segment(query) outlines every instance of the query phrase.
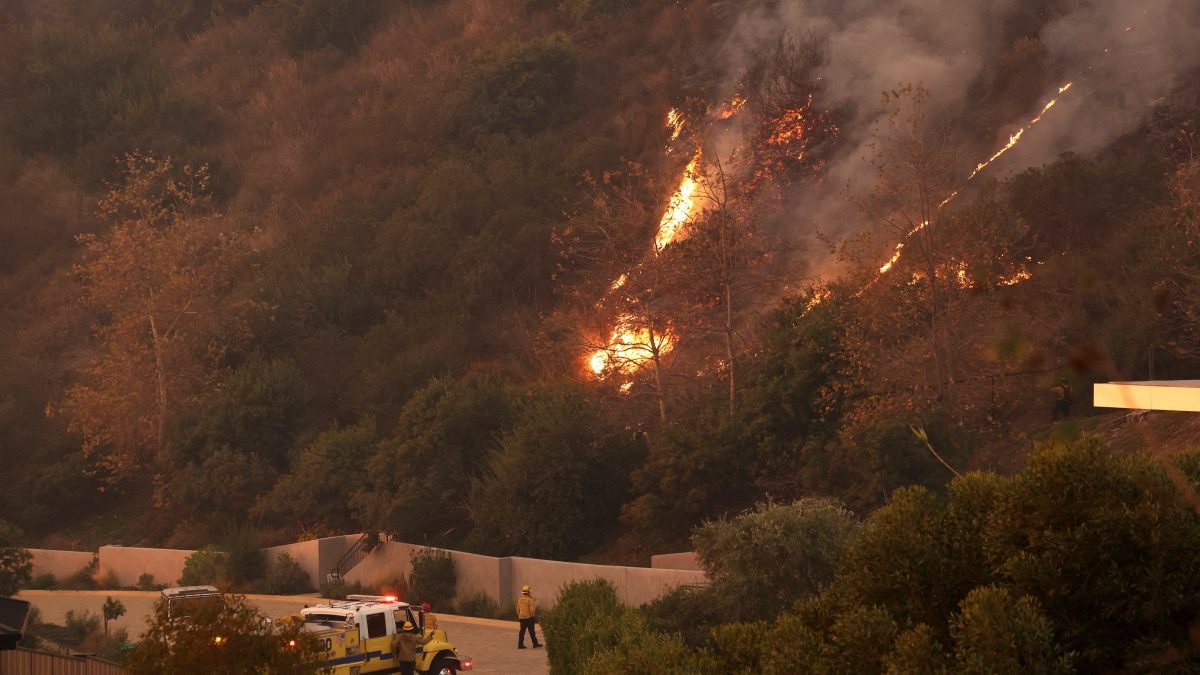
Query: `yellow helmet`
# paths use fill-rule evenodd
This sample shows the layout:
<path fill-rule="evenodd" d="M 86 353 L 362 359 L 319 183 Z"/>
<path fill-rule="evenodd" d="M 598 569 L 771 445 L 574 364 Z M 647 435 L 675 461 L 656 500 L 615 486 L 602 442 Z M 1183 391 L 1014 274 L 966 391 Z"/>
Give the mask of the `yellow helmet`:
<path fill-rule="evenodd" d="M 528 593 L 531 591 L 531 587 L 529 585 L 525 585 L 521 588 L 523 593 Z"/>
<path fill-rule="evenodd" d="M 412 630 L 414 626 L 413 625 L 410 621 L 405 621 L 402 627 L 403 630 L 407 631 Z"/>

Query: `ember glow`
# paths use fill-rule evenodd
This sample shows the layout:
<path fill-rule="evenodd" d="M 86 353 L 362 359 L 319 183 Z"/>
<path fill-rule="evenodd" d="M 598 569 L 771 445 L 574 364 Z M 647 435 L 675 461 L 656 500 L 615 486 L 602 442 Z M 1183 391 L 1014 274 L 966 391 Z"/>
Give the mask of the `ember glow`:
<path fill-rule="evenodd" d="M 729 101 L 720 107 L 716 113 L 717 119 L 723 120 L 728 119 L 736 114 L 746 105 L 747 101 L 745 97 L 740 94 L 735 94 Z"/>

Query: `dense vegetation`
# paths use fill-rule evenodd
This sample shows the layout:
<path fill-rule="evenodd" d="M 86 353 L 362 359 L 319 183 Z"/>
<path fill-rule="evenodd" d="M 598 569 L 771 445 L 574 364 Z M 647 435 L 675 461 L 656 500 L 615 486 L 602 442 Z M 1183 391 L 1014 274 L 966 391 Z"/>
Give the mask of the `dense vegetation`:
<path fill-rule="evenodd" d="M 841 241 L 833 264 L 792 237 L 805 209 L 798 195 L 824 190 L 822 166 L 839 148 L 838 125 L 850 112 L 822 102 L 820 40 L 783 39 L 732 75 L 746 98 L 736 163 L 697 169 L 732 195 L 693 215 L 687 238 L 653 253 L 654 230 L 688 155 L 722 133 L 724 65 L 712 57 L 730 23 L 728 2 L 598 1 L 57 0 L 3 4 L 0 25 L 0 512 L 38 544 L 76 547 L 116 542 L 198 547 L 226 539 L 231 525 L 269 543 L 373 527 L 412 541 L 502 555 L 629 560 L 687 545 L 691 527 L 772 500 L 833 497 L 857 514 L 938 499 L 955 471 L 1021 468 L 1029 440 L 1051 436 L 1052 387 L 1061 381 L 1078 392 L 1074 414 L 1092 415 L 1082 396 L 1092 380 L 1186 376 L 1198 359 L 1197 161 L 1190 124 L 1200 110 L 1185 81 L 1140 128 L 1093 152 L 1066 155 L 1021 173 L 981 176 L 920 233 L 888 276 L 876 270 L 911 225 L 875 217 L 948 193 L 1001 126 L 1037 104 L 1056 66 L 1036 35 L 1071 3 L 1027 3 L 1002 30 L 1003 49 L 983 66 L 959 125 L 940 118 L 922 86 L 898 86 L 874 139 L 879 186 L 838 213 L 834 229 L 861 233 Z M 587 361 L 624 319 L 648 328 L 647 359 L 598 380 Z M 892 612 L 886 621 L 921 623 L 945 639 L 968 588 L 921 616 Z M 971 608 L 1033 593 L 987 578 Z M 674 105 L 690 120 L 667 154 L 663 113 Z M 1169 454 L 1184 440 L 1145 435 L 1121 441 Z M 915 156 L 926 188 L 916 195 L 910 176 Z"/>
<path fill-rule="evenodd" d="M 1198 455 L 1190 453 L 1165 467 L 1144 454 L 1117 457 L 1095 440 L 1047 443 L 1013 477 L 974 472 L 955 479 L 942 499 L 923 487 L 904 488 L 861 523 L 832 504 L 815 501 L 764 505 L 733 520 L 711 522 L 696 531 L 695 542 L 713 581 L 709 587 L 679 589 L 640 609 L 621 607 L 613 588 L 603 581 L 570 584 L 544 621 L 554 672 L 607 673 L 662 673 L 660 657 L 670 653 L 671 673 L 953 673 L 1192 672 L 1200 660 L 1194 637 L 1200 597 L 1194 586 L 1200 542 L 1200 515 L 1178 495 L 1182 488 L 1194 501 L 1200 481 Z"/>

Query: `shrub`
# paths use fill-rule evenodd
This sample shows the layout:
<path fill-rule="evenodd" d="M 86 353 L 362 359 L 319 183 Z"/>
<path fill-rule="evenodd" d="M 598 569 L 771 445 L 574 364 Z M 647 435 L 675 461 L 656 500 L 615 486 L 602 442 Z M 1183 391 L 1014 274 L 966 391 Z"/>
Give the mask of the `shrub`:
<path fill-rule="evenodd" d="M 689 647 L 697 648 L 705 643 L 714 627 L 729 620 L 730 614 L 728 606 L 740 600 L 726 595 L 707 585 L 683 585 L 674 588 L 642 607 L 648 626 L 653 630 L 665 633 L 678 633 Z"/>
<path fill-rule="evenodd" d="M 328 46 L 332 46 L 348 54 L 353 54 L 370 35 L 372 26 L 379 14 L 382 4 L 379 0 L 285 0 L 282 4 L 283 16 L 281 23 L 283 30 L 283 42 L 294 55 Z"/>
<path fill-rule="evenodd" d="M 84 567 L 62 580 L 59 585 L 60 588 L 66 590 L 94 590 L 99 587 L 94 577 L 94 570 L 90 565 Z"/>
<path fill-rule="evenodd" d="M 149 573 L 142 573 L 139 577 L 136 586 L 140 590 L 160 590 L 166 587 L 164 585 L 155 583 L 154 576 Z"/>
<path fill-rule="evenodd" d="M 259 585 L 260 592 L 271 594 L 288 594 L 305 593 L 311 591 L 312 585 L 308 574 L 295 559 L 285 552 L 279 552 L 274 566 Z"/>
<path fill-rule="evenodd" d="M 848 539 L 859 527 L 853 516 L 836 501 L 822 498 L 805 498 L 789 504 L 762 503 L 732 520 L 710 521 L 698 528 L 693 537 L 697 553 L 721 595 L 737 597 L 739 601 L 728 608 L 736 614 L 726 619 L 749 620 L 770 618 L 789 608 L 798 600 L 815 594 L 833 580 Z"/>
<path fill-rule="evenodd" d="M 430 548 L 423 548 L 414 551 L 411 556 L 412 571 L 409 581 L 409 596 L 416 602 L 428 602 L 434 607 L 450 607 L 456 592 L 457 574 L 453 559 L 446 551 Z"/>
<path fill-rule="evenodd" d="M 582 673 L 584 665 L 594 653 L 613 648 L 619 644 L 622 636 L 621 627 L 626 611 L 619 601 L 614 586 L 605 579 L 570 582 L 563 587 L 556 605 L 544 615 L 543 622 L 548 655 L 552 673 Z"/>
<path fill-rule="evenodd" d="M 95 654 L 101 658 L 118 663 L 122 661 L 130 646 L 127 628 L 118 628 L 107 634 L 96 632 L 89 634 L 79 645 L 79 652 Z"/>
<path fill-rule="evenodd" d="M 618 641 L 617 646 L 598 651 L 588 658 L 580 672 L 590 675 L 656 675 L 660 673 L 681 673 L 749 672 L 741 663 L 736 671 L 719 670 L 709 654 L 690 652 L 679 635 L 667 635 L 648 630 L 642 618 L 635 610 L 623 608 L 617 625 Z"/>
<path fill-rule="evenodd" d="M 322 582 L 319 591 L 322 598 L 338 600 L 344 600 L 349 594 L 368 594 L 373 590 L 363 585 L 359 582 L 347 583 L 344 579 Z"/>
<path fill-rule="evenodd" d="M 98 589 L 112 590 L 121 588 L 118 577 L 114 571 L 110 570 L 96 578 L 96 584 Z"/>
<path fill-rule="evenodd" d="M 58 581 L 54 574 L 50 573 L 42 573 L 33 578 L 28 586 L 31 589 L 43 590 L 48 589 L 53 589 L 57 585 Z"/>
<path fill-rule="evenodd" d="M 69 610 L 66 614 L 65 621 L 66 628 L 70 637 L 75 644 L 79 644 L 92 633 L 99 632 L 101 625 L 101 617 L 86 610 L 78 614 L 73 610 Z"/>
<path fill-rule="evenodd" d="M 1072 666 L 1073 655 L 1062 650 L 1055 642 L 1053 625 L 1040 610 L 1036 601 L 1029 597 L 1014 598 L 1005 588 L 993 586 L 976 588 L 963 600 L 961 613 L 952 620 L 951 631 L 956 643 L 955 653 L 960 673 L 1063 673 L 1074 672 Z"/>
<path fill-rule="evenodd" d="M 258 546 L 257 538 L 254 532 L 248 528 L 237 528 L 226 537 L 225 548 L 225 561 L 224 572 L 229 582 L 239 586 L 245 586 L 255 581 L 263 578 L 266 572 L 266 561 L 264 553 Z"/>
<path fill-rule="evenodd" d="M 14 543 L 23 536 L 22 531 L 0 520 L 0 596 L 14 596 L 20 588 L 29 586 L 31 581 L 32 565 L 32 555 L 28 549 L 17 547 Z"/>
<path fill-rule="evenodd" d="M 461 615 L 492 619 L 497 617 L 499 613 L 499 606 L 495 599 L 482 590 L 459 599 L 455 606 L 457 613 Z"/>
<path fill-rule="evenodd" d="M 185 560 L 183 572 L 178 584 L 185 586 L 213 584 L 225 581 L 225 554 L 212 546 L 205 546 L 195 552 Z"/>
<path fill-rule="evenodd" d="M 307 666 L 320 658 L 315 638 L 304 631 L 302 623 L 290 621 L 269 622 L 258 610 L 247 604 L 244 597 L 230 596 L 225 603 L 204 604 L 187 622 L 172 621 L 168 616 L 166 603 L 158 601 L 142 640 L 127 657 L 126 668 L 136 675 L 155 673 L 297 673 L 312 672 Z M 214 648 L 214 639 L 224 637 L 220 648 Z"/>

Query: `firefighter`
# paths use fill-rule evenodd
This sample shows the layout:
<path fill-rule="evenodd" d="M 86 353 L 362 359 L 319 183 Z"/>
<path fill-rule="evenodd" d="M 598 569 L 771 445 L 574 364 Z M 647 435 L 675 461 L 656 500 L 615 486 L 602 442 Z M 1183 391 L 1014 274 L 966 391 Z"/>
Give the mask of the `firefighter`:
<path fill-rule="evenodd" d="M 1065 378 L 1062 378 L 1056 386 L 1052 388 L 1055 398 L 1054 405 L 1052 411 L 1052 421 L 1057 421 L 1060 415 L 1064 420 L 1070 416 L 1072 404 L 1072 392 L 1069 384 Z"/>
<path fill-rule="evenodd" d="M 518 649 L 525 649 L 524 638 L 527 631 L 531 637 L 533 648 L 537 649 L 542 647 L 536 632 L 536 600 L 531 594 L 531 587 L 526 585 L 522 587 L 522 595 L 517 599 L 516 608 L 520 624 L 518 643 Z"/>
<path fill-rule="evenodd" d="M 431 605 L 427 602 L 422 602 L 421 607 L 425 616 L 425 629 L 430 631 L 437 630 L 439 626 L 437 617 L 431 611 Z"/>
<path fill-rule="evenodd" d="M 429 642 L 432 635 L 422 637 L 412 632 L 414 627 L 411 622 L 405 621 L 401 629 L 397 631 L 393 638 L 391 649 L 394 662 L 399 666 L 401 675 L 415 675 L 416 648 Z"/>

